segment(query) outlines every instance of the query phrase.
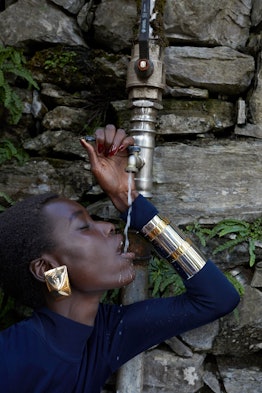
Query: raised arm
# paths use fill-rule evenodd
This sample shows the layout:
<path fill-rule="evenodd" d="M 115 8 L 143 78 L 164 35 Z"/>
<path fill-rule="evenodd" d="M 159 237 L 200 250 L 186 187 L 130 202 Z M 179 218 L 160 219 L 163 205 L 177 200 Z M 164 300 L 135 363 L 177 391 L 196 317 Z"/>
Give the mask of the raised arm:
<path fill-rule="evenodd" d="M 125 345 L 118 362 L 111 367 L 115 370 L 119 365 L 147 348 L 168 338 L 210 322 L 232 311 L 239 302 L 239 295 L 232 285 L 225 276 L 211 261 L 206 259 L 183 233 L 171 223 L 163 219 L 154 205 L 137 192 L 133 178 L 132 185 L 132 202 L 131 227 L 137 230 L 151 242 L 160 255 L 171 263 L 179 275 L 183 278 L 186 288 L 186 292 L 179 296 L 167 299 L 153 299 L 127 306 L 123 309 L 125 322 L 128 326 L 126 338 L 123 332 L 121 340 Z M 114 126 L 110 125 L 96 131 L 96 143 L 94 147 L 84 141 L 81 142 L 88 152 L 92 171 L 102 188 L 108 195 L 116 207 L 121 213 L 122 218 L 126 221 L 128 204 L 128 175 L 125 170 L 127 162 L 127 146 L 133 144 L 133 139 L 127 136 L 123 130 L 116 130 Z M 115 347 L 119 348 L 119 338 L 116 333 L 113 340 L 117 341 Z M 151 332 L 145 336 L 145 331 Z M 112 359 L 116 358 L 112 352 Z"/>

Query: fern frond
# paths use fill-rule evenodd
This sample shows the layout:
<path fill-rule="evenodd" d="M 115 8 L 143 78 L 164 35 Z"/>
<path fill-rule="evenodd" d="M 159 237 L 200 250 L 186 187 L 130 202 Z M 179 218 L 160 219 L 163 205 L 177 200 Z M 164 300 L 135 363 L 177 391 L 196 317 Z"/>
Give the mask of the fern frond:
<path fill-rule="evenodd" d="M 213 252 L 214 255 L 227 249 L 232 249 L 237 245 L 244 242 L 246 240 L 242 238 L 236 238 L 225 242 L 225 243 L 217 247 Z"/>
<path fill-rule="evenodd" d="M 8 119 L 9 123 L 14 124 L 18 123 L 22 115 L 23 107 L 23 103 L 10 85 L 8 81 L 8 76 L 12 74 L 21 78 L 28 82 L 28 87 L 31 88 L 32 86 L 37 89 L 39 89 L 38 84 L 34 80 L 30 72 L 26 67 L 26 60 L 21 51 L 11 47 L 4 47 L 0 45 L 0 103 L 2 103 L 7 110 L 9 114 Z"/>
<path fill-rule="evenodd" d="M 249 265 L 252 267 L 255 263 L 256 258 L 255 251 L 255 240 L 251 238 L 249 240 L 249 254 L 250 258 L 249 261 Z"/>

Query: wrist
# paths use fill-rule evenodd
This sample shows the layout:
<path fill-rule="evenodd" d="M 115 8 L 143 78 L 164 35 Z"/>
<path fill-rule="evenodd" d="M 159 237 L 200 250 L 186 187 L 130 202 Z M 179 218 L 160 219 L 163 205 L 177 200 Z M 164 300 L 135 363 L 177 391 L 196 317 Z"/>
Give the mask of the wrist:
<path fill-rule="evenodd" d="M 120 192 L 116 195 L 108 195 L 114 205 L 119 212 L 123 213 L 129 208 L 128 197 L 128 191 L 122 191 L 124 192 Z M 133 203 L 135 199 L 139 196 L 139 192 L 136 190 L 132 190 L 131 193 L 131 203 Z"/>

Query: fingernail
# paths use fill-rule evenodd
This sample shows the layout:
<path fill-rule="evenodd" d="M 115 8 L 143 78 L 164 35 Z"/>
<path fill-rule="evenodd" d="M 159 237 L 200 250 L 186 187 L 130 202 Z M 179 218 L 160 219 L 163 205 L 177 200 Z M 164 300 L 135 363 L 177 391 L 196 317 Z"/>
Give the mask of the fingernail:
<path fill-rule="evenodd" d="M 118 148 L 118 151 L 122 151 L 126 149 L 127 148 L 123 145 L 119 145 L 121 146 Z"/>
<path fill-rule="evenodd" d="M 104 145 L 99 143 L 98 146 L 98 153 L 102 153 L 104 150 Z"/>
<path fill-rule="evenodd" d="M 114 145 L 112 145 L 109 150 L 108 155 L 108 156 L 112 156 L 116 154 L 118 150 L 118 148 Z"/>

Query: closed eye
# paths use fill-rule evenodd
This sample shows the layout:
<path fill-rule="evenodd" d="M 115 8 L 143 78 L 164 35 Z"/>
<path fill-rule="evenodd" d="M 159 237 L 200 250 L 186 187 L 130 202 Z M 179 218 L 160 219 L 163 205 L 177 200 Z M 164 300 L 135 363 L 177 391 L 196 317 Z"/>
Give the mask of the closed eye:
<path fill-rule="evenodd" d="M 88 224 L 86 224 L 82 226 L 78 229 L 83 230 L 90 229 L 90 225 Z"/>

